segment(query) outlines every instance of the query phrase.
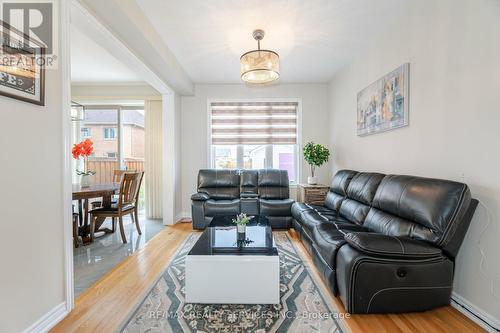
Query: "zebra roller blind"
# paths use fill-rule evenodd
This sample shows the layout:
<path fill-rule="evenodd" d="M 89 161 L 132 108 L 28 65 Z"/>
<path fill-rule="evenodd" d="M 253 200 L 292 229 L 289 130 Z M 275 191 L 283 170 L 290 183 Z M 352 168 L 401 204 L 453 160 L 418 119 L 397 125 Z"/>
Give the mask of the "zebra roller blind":
<path fill-rule="evenodd" d="M 214 102 L 210 104 L 211 112 L 211 143 L 214 145 L 248 145 L 277 144 L 297 144 L 297 114 L 298 102 Z"/>

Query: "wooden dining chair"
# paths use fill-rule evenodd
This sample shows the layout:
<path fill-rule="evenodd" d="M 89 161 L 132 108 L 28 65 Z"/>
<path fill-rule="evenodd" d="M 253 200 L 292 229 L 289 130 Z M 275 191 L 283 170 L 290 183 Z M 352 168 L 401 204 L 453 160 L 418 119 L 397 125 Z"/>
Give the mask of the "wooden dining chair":
<path fill-rule="evenodd" d="M 126 173 L 134 173 L 138 171 L 134 169 L 129 169 L 123 170 L 119 169 L 115 169 L 113 172 L 113 177 L 112 179 L 113 183 L 119 183 L 121 180 L 122 175 Z M 91 203 L 91 205 L 93 209 L 98 208 L 102 206 L 102 200 L 96 200 Z M 117 196 L 113 196 L 112 200 L 114 204 L 115 203 L 117 202 Z"/>
<path fill-rule="evenodd" d="M 126 172 L 121 177 L 120 187 L 117 202 L 112 204 L 110 207 L 102 207 L 94 209 L 90 212 L 91 217 L 90 236 L 92 241 L 94 237 L 96 219 L 100 217 L 111 217 L 113 221 L 113 231 L 115 228 L 115 223 L 116 219 L 118 217 L 121 236 L 123 243 L 127 243 L 126 237 L 123 224 L 123 217 L 130 214 L 132 220 L 135 224 L 138 234 L 142 234 L 139 224 L 138 213 L 138 204 L 139 194 L 144 172 L 134 172 L 136 173 Z"/>

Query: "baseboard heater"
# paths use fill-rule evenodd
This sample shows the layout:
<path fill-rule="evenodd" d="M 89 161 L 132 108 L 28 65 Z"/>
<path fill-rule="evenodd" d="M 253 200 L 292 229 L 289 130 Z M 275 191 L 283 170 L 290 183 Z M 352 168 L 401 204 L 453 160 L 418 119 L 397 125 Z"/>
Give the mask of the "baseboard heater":
<path fill-rule="evenodd" d="M 452 306 L 472 320 L 482 327 L 490 332 L 500 332 L 500 327 L 497 322 L 494 318 L 490 318 L 479 311 L 480 310 L 471 309 L 471 307 L 475 307 L 467 304 L 468 302 L 458 295 L 454 294 L 451 299 L 452 301 Z"/>

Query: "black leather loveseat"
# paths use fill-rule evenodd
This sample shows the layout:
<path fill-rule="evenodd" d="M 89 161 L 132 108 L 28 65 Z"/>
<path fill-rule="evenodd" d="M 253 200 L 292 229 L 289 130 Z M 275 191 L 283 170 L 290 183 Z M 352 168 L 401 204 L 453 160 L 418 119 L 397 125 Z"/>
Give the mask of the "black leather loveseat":
<path fill-rule="evenodd" d="M 287 170 L 270 169 L 252 170 L 226 170 L 204 169 L 199 171 L 197 192 L 191 196 L 193 228 L 198 229 L 203 229 L 210 223 L 214 216 L 221 215 L 235 215 L 243 212 L 249 215 L 265 215 L 270 221 L 272 228 L 290 228 L 292 219 L 291 212 L 291 207 L 294 202 L 289 196 L 289 182 Z"/>
<path fill-rule="evenodd" d="M 467 185 L 451 181 L 399 175 L 388 175 L 342 170 L 335 175 L 324 206 L 315 206 L 296 202 L 292 208 L 294 227 L 312 258 L 314 263 L 335 295 L 339 295 L 349 313 L 378 313 L 422 311 L 450 303 L 454 269 L 454 261 L 477 205 L 477 200 L 472 199 Z"/>

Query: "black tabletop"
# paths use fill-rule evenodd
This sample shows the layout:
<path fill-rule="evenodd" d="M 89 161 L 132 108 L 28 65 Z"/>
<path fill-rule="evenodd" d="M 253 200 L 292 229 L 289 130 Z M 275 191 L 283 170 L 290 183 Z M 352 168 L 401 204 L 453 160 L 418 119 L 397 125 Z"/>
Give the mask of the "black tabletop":
<path fill-rule="evenodd" d="M 263 216 L 257 216 L 251 217 L 250 221 L 247 225 L 245 233 L 238 233 L 236 226 L 232 221 L 236 216 L 216 216 L 200 237 L 189 253 L 189 255 L 278 255 L 272 234 L 272 231 L 268 219 Z"/>

